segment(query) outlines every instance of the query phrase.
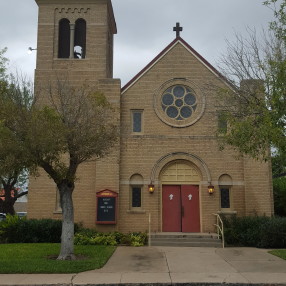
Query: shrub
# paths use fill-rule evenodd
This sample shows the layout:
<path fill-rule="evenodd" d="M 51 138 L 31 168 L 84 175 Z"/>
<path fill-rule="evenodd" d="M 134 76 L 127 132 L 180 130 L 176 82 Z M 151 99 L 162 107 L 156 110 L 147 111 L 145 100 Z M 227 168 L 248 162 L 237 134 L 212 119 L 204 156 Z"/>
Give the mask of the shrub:
<path fill-rule="evenodd" d="M 137 246 L 142 246 L 146 245 L 148 240 L 147 233 L 142 233 L 138 232 L 140 233 L 132 233 L 130 234 L 131 240 L 131 245 L 134 246 L 139 247 Z"/>
<path fill-rule="evenodd" d="M 286 177 L 281 177 L 277 178 L 274 178 L 273 180 L 273 184 L 274 202 L 274 206 L 275 214 L 281 216 L 286 216 Z"/>
<path fill-rule="evenodd" d="M 85 231 L 79 231 L 79 232 L 75 234 L 75 238 L 74 243 L 77 245 L 112 245 L 110 246 L 121 245 L 142 246 L 146 244 L 147 242 L 147 234 L 145 233 L 134 233 L 124 234 L 119 232 L 105 233 L 99 233 L 95 231 L 89 231 L 83 230 Z"/>
<path fill-rule="evenodd" d="M 13 216 L 8 214 L 6 217 L 6 219 L 0 222 L 0 242 L 9 242 L 14 240 L 18 237 L 22 237 L 21 236 L 18 230 L 19 229 L 19 225 L 21 221 L 19 217 L 17 216 Z M 25 219 L 26 218 L 23 218 L 23 222 Z"/>
<path fill-rule="evenodd" d="M 125 243 L 129 237 L 127 235 L 120 232 L 115 231 L 114 233 L 113 231 L 113 234 L 118 245 L 119 244 L 125 244 L 129 245 L 130 244 L 130 240 L 129 238 L 129 243 Z"/>
<path fill-rule="evenodd" d="M 228 245 L 245 246 L 253 247 L 274 248 L 286 248 L 286 218 L 276 217 L 267 217 L 263 216 L 261 217 L 257 216 L 251 217 L 239 217 L 233 216 L 227 218 L 223 216 L 224 226 L 224 230 L 225 240 Z"/>
<path fill-rule="evenodd" d="M 77 245 L 105 245 L 116 246 L 117 244 L 115 237 L 114 235 L 108 234 L 97 233 L 91 236 L 85 233 L 76 233 L 74 237 L 74 244 Z"/>
<path fill-rule="evenodd" d="M 59 243 L 61 240 L 61 233 L 62 223 L 60 220 L 46 219 L 29 219 L 23 218 L 21 219 L 17 216 L 7 215 L 7 219 L 0 222 L 0 242 L 5 243 L 40 243 L 44 242 L 49 243 Z M 147 244 L 147 233 L 134 233 L 124 234 L 119 232 L 105 233 L 101 233 L 93 229 L 88 229 L 80 227 L 78 224 L 75 224 L 75 232 L 74 241 L 75 245 L 107 245 L 112 246 L 121 245 L 142 246 Z"/>
<path fill-rule="evenodd" d="M 59 243 L 61 239 L 61 233 L 62 223 L 60 220 L 46 219 L 32 219 L 20 218 L 16 216 L 7 215 L 7 219 L 0 222 L 0 241 L 7 243 L 40 243 L 44 242 L 49 243 Z M 75 231 L 79 228 L 77 224 L 75 224 Z"/>
<path fill-rule="evenodd" d="M 99 235 L 93 238 L 91 238 L 91 243 L 95 245 L 103 245 L 116 246 L 117 244 L 115 237 L 111 234 L 107 235 Z"/>
<path fill-rule="evenodd" d="M 74 236 L 74 244 L 77 245 L 90 245 L 91 243 L 91 238 L 88 236 L 80 233 L 76 233 Z"/>
<path fill-rule="evenodd" d="M 257 246 L 259 247 L 268 248 L 286 248 L 286 218 L 278 217 L 270 219 L 266 224 L 265 224 L 261 226 L 261 233 L 260 240 Z"/>

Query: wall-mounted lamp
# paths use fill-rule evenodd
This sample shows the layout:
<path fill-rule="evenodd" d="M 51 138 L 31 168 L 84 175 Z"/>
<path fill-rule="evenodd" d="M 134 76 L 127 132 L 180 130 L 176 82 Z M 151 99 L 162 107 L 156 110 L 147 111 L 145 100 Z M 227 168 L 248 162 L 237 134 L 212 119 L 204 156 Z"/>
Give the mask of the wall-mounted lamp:
<path fill-rule="evenodd" d="M 154 183 L 153 185 L 152 183 L 148 185 L 148 189 L 149 193 L 153 193 L 155 189 Z"/>
<path fill-rule="evenodd" d="M 211 196 L 214 192 L 214 186 L 210 184 L 208 187 L 208 192 Z"/>
<path fill-rule="evenodd" d="M 28 54 L 32 54 L 32 51 L 36 50 L 38 50 L 31 47 L 29 47 L 28 50 Z"/>

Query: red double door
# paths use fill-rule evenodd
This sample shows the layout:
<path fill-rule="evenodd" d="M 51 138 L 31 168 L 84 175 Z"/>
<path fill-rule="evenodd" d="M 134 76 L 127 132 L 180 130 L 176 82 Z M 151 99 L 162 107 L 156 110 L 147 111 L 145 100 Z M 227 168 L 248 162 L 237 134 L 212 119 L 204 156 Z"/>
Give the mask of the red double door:
<path fill-rule="evenodd" d="M 162 197 L 163 201 L 163 232 L 200 232 L 200 220 L 199 197 L 199 187 L 194 185 L 163 185 L 163 193 Z"/>

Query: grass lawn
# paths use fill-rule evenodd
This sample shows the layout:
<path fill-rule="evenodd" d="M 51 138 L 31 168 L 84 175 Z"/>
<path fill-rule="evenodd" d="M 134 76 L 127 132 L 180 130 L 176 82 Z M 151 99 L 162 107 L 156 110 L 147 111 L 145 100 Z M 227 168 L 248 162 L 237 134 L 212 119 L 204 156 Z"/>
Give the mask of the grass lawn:
<path fill-rule="evenodd" d="M 106 263 L 113 253 L 116 247 L 108 246 L 93 246 L 89 245 L 79 246 L 75 246 L 75 255 L 84 257 L 86 259 L 81 259 L 73 261 L 58 261 L 49 257 L 57 257 L 60 251 L 60 244 L 43 243 L 39 244 L 30 244 L 0 244 L 0 259 L 1 263 L 0 270 L 0 274 L 7 273 L 5 274 L 14 273 L 77 273 L 89 270 L 101 268 Z"/>
<path fill-rule="evenodd" d="M 275 250 L 269 251 L 269 253 L 279 257 L 285 260 L 286 260 L 286 249 L 281 249 L 283 250 Z"/>

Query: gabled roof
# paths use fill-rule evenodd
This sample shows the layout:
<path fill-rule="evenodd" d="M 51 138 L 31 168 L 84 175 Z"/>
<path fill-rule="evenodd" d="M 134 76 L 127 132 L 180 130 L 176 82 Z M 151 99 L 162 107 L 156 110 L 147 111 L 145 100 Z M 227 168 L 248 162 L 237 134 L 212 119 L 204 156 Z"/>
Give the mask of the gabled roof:
<path fill-rule="evenodd" d="M 220 73 L 205 59 L 195 50 L 185 41 L 180 37 L 178 37 L 173 41 L 160 53 L 144 68 L 136 75 L 123 87 L 122 87 L 121 91 L 122 95 L 124 93 L 132 86 L 146 73 L 162 58 L 174 47 L 178 44 L 181 44 L 204 65 L 214 74 L 221 79 L 228 85 L 230 85 L 230 83 L 225 79 L 221 73 Z"/>

